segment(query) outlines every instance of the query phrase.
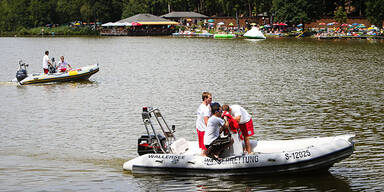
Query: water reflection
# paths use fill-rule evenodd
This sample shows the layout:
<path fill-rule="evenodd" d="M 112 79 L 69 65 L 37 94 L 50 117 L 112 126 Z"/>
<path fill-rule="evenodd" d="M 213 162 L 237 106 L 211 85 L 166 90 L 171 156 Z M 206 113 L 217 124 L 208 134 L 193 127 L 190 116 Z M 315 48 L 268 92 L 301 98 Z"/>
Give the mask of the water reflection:
<path fill-rule="evenodd" d="M 246 41 L 251 42 L 258 42 L 266 40 L 264 39 L 245 39 Z"/>
<path fill-rule="evenodd" d="M 281 191 L 351 191 L 348 179 L 344 177 L 330 174 L 328 171 L 315 174 L 308 175 L 262 176 L 243 176 L 221 177 L 217 178 L 209 177 L 182 177 L 160 176 L 148 176 L 140 175 L 142 176 L 135 175 L 144 191 L 256 191 L 264 190 Z"/>
<path fill-rule="evenodd" d="M 68 85 L 72 87 L 78 87 L 82 85 L 84 85 L 97 84 L 98 82 L 94 80 L 88 79 L 84 80 L 80 80 L 64 82 L 57 82 L 41 83 L 25 85 L 23 86 L 37 86 L 50 87 L 54 87 L 59 86 Z"/>

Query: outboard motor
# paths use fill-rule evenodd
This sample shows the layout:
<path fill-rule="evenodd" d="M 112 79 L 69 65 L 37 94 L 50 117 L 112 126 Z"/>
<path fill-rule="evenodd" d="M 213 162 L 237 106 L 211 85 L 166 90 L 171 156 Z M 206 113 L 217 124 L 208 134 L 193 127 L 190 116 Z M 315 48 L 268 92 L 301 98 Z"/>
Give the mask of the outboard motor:
<path fill-rule="evenodd" d="M 160 139 L 161 145 L 160 147 L 158 143 L 155 135 L 149 135 L 151 136 L 146 135 L 142 135 L 138 140 L 138 154 L 141 155 L 147 154 L 150 153 L 165 153 L 159 148 L 166 146 L 166 138 L 160 134 L 156 136 Z"/>
<path fill-rule="evenodd" d="M 20 59 L 19 64 L 19 69 L 16 73 L 16 77 L 18 82 L 22 81 L 24 79 L 29 75 L 27 75 L 27 71 L 26 68 L 30 65 L 23 63 Z"/>

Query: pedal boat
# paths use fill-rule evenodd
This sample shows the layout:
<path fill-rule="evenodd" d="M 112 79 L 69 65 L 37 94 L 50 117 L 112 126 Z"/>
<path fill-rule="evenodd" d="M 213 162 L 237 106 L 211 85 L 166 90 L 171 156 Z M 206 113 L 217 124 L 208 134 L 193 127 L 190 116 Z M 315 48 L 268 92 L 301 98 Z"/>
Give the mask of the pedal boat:
<path fill-rule="evenodd" d="M 229 175 L 254 175 L 277 174 L 306 173 L 311 173 L 315 171 L 326 171 L 336 163 L 350 156 L 354 150 L 354 144 L 353 139 L 355 135 L 343 135 L 327 137 L 319 137 L 285 140 L 251 140 L 252 153 L 248 154 L 243 154 L 242 150 L 243 144 L 237 134 L 233 134 L 234 141 L 234 145 L 226 150 L 221 160 L 201 156 L 201 151 L 198 147 L 198 141 L 188 141 L 184 138 L 176 139 L 174 134 L 175 130 L 174 125 L 171 132 L 162 115 L 158 109 L 145 108 L 142 114 L 144 124 L 147 130 L 147 134 L 140 137 L 138 141 L 138 152 L 140 156 L 128 161 L 123 164 L 123 169 L 131 172 L 134 174 L 166 174 L 200 176 Z M 164 134 L 157 134 L 150 118 L 156 118 L 156 122 Z"/>
<path fill-rule="evenodd" d="M 16 77 L 16 81 L 20 83 L 19 84 L 23 85 L 32 84 L 42 83 L 57 82 L 73 81 L 82 80 L 86 80 L 90 78 L 90 76 L 91 76 L 99 71 L 99 67 L 98 64 L 91 65 L 75 69 L 65 72 L 60 72 L 44 74 L 45 73 L 38 73 L 28 74 L 26 70 L 27 65 L 24 63 L 25 64 L 20 64 L 20 68 L 18 72 L 17 70 Z"/>

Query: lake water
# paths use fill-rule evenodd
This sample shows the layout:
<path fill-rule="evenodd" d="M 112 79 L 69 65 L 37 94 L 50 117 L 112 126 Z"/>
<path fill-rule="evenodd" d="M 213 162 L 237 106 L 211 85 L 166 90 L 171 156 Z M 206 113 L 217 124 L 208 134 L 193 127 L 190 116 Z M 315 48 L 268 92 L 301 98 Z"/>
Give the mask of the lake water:
<path fill-rule="evenodd" d="M 322 41 L 306 39 L 270 39 L 258 41 L 159 37 L 57 37 L 53 38 L 0 38 L 0 160 L 0 191 L 382 191 L 384 187 L 384 42 L 365 40 L 335 41 Z M 299 176 L 206 177 L 135 176 L 121 168 L 124 162 L 137 156 L 137 140 L 145 131 L 141 117 L 142 106 L 159 107 L 168 123 L 176 125 L 176 136 L 196 140 L 195 121 L 195 112 L 201 101 L 201 94 L 204 90 L 213 93 L 213 100 L 222 104 L 240 104 L 250 112 L 253 117 L 255 132 L 253 139 L 286 139 L 356 133 L 356 150 L 352 156 L 335 165 L 329 170 L 329 174 Z M 50 57 L 59 58 L 62 54 L 74 68 L 96 63 L 100 63 L 100 71 L 85 82 L 58 83 L 22 86 L 7 82 L 14 78 L 19 58 L 30 64 L 29 72 L 40 72 L 44 50 L 50 50 Z"/>

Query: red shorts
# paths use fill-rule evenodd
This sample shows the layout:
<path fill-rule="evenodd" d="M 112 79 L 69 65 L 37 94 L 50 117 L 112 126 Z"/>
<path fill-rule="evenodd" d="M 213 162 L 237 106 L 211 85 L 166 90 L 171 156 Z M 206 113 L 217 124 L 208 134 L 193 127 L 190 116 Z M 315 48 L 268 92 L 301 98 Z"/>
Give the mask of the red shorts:
<path fill-rule="evenodd" d="M 198 138 L 199 148 L 201 148 L 203 150 L 207 150 L 207 149 L 204 144 L 204 136 L 205 132 L 200 131 L 197 129 Z"/>
<path fill-rule="evenodd" d="M 66 68 L 59 68 L 60 73 L 61 72 L 65 72 L 66 70 Z"/>
<path fill-rule="evenodd" d="M 254 131 L 253 122 L 251 118 L 247 123 L 243 124 L 239 124 L 239 127 L 242 133 L 241 135 L 245 137 L 248 137 L 254 135 Z"/>
<path fill-rule="evenodd" d="M 43 69 L 44 73 L 47 74 L 48 74 L 49 70 L 44 68 Z"/>

